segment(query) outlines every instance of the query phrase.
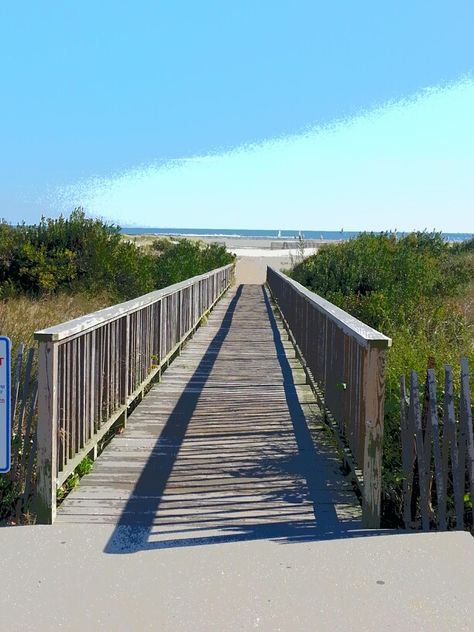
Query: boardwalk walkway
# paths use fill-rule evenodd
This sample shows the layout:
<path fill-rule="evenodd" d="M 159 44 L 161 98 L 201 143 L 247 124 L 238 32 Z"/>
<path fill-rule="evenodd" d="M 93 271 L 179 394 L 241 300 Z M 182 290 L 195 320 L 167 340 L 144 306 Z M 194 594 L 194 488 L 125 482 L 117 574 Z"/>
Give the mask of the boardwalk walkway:
<path fill-rule="evenodd" d="M 474 549 L 471 536 L 461 532 L 401 534 L 359 530 L 360 511 L 356 499 L 339 471 L 338 461 L 318 420 L 318 412 L 290 345 L 281 332 L 261 287 L 246 285 L 230 291 L 211 313 L 208 324 L 202 327 L 132 414 L 125 432 L 113 439 L 86 476 L 60 507 L 55 524 L 0 529 L 0 564 L 5 580 L 0 595 L 3 628 L 18 632 L 159 630 L 165 632 L 239 632 L 248 630 L 306 632 L 402 630 L 408 632 L 471 630 L 473 617 Z"/>
<path fill-rule="evenodd" d="M 318 410 L 292 347 L 274 316 L 267 296 L 260 285 L 242 285 L 231 290 L 211 313 L 207 325 L 201 328 L 166 372 L 161 383 L 155 385 L 131 415 L 124 433 L 116 437 L 97 460 L 92 473 L 83 478 L 79 487 L 70 494 L 58 511 L 57 523 L 106 523 L 118 526 L 108 545 L 109 553 L 120 549 L 123 530 L 133 525 L 136 549 L 176 546 L 248 539 L 277 538 L 292 540 L 337 537 L 360 527 L 360 507 L 352 489 L 339 470 L 339 462 L 329 438 L 318 420 Z"/>

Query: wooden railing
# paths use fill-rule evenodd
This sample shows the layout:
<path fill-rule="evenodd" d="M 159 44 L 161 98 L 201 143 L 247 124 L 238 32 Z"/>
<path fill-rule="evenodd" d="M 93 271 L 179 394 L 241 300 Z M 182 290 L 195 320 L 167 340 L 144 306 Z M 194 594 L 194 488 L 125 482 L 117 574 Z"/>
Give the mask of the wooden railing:
<path fill-rule="evenodd" d="M 336 430 L 348 463 L 351 467 L 362 494 L 363 519 L 364 527 L 380 527 L 382 445 L 383 441 L 384 375 L 386 350 L 391 344 L 391 340 L 280 272 L 267 267 L 267 284 L 275 300 L 287 327 L 301 355 L 307 375 L 317 394 L 329 422 Z"/>
<path fill-rule="evenodd" d="M 233 276 L 233 264 L 221 268 L 138 298 L 35 333 L 39 346 L 38 392 L 37 467 L 37 522 L 52 523 L 56 513 L 56 491 L 86 456 L 95 457 L 98 443 L 121 417 L 125 423 L 127 410 L 134 400 L 142 396 L 144 388 L 161 370 L 229 286 Z"/>

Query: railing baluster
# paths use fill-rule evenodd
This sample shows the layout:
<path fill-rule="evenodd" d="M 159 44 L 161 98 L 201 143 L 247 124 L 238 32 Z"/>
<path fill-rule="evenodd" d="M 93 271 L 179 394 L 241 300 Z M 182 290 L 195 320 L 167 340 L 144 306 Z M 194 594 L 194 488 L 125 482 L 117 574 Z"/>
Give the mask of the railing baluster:
<path fill-rule="evenodd" d="M 86 455 L 96 456 L 98 442 L 119 418 L 125 422 L 128 407 L 135 397 L 139 397 L 148 383 L 161 372 L 163 364 L 167 363 L 198 324 L 202 317 L 227 288 L 232 277 L 233 264 L 141 297 L 35 333 L 39 346 L 38 401 L 38 424 L 36 442 L 38 457 L 38 522 L 49 523 L 54 520 L 56 512 L 56 491 Z"/>
<path fill-rule="evenodd" d="M 267 267 L 267 284 L 298 347 L 310 380 L 325 396 L 317 396 L 338 427 L 342 442 L 347 442 L 356 464 L 352 469 L 359 480 L 360 469 L 363 475 L 362 493 L 364 526 L 377 527 L 380 523 L 382 449 L 383 435 L 384 373 L 386 349 L 391 345 L 391 340 L 307 289 L 282 273 Z"/>

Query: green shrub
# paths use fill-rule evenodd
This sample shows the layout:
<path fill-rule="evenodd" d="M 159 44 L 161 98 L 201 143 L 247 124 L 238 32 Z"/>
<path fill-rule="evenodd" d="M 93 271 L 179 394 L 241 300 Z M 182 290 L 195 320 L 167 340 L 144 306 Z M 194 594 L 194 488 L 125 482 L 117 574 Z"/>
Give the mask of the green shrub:
<path fill-rule="evenodd" d="M 224 265 L 233 261 L 233 256 L 220 246 L 204 246 L 199 243 L 183 239 L 175 243 L 165 239 L 157 240 L 151 249 L 142 248 L 124 239 L 118 226 L 106 223 L 99 219 L 88 219 L 82 209 L 75 209 L 68 218 L 50 219 L 42 218 L 38 225 L 23 224 L 13 227 L 4 222 L 0 224 L 0 299 L 25 294 L 37 297 L 62 291 L 95 295 L 106 291 L 114 302 L 126 300 Z"/>
<path fill-rule="evenodd" d="M 401 524 L 401 457 L 399 408 L 400 376 L 409 374 L 411 370 L 418 371 L 422 383 L 429 362 L 436 368 L 440 391 L 442 386 L 444 364 L 452 364 L 454 371 L 458 370 L 461 355 L 473 357 L 471 326 L 460 307 L 460 301 L 473 277 L 474 266 L 470 243 L 454 247 L 445 241 L 440 233 L 410 233 L 399 240 L 393 233 L 363 234 L 353 240 L 324 247 L 315 255 L 304 260 L 291 271 L 291 276 L 304 285 L 392 338 L 393 345 L 388 354 L 386 374 L 385 421 L 383 467 L 383 507 L 385 524 L 395 526 Z"/>
<path fill-rule="evenodd" d="M 227 251 L 224 246 L 214 244 L 204 245 L 199 242 L 186 239 L 173 240 L 159 239 L 152 244 L 152 251 L 158 255 L 154 262 L 154 276 L 158 287 L 165 287 L 197 275 L 203 274 L 208 271 L 232 263 L 235 257 Z"/>

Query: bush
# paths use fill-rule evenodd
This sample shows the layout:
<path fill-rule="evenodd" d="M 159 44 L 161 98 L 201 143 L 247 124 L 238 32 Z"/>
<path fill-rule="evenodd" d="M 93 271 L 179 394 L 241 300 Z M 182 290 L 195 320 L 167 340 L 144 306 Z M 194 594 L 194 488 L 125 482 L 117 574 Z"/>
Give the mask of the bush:
<path fill-rule="evenodd" d="M 112 302 L 126 300 L 210 270 L 233 261 L 233 256 L 220 246 L 206 246 L 184 239 L 176 243 L 166 240 L 158 240 L 151 249 L 142 248 L 124 239 L 118 226 L 86 217 L 82 209 L 75 209 L 68 218 L 50 219 L 42 218 L 39 224 L 31 226 L 24 224 L 13 227 L 4 222 L 0 224 L 0 298 L 27 294 L 35 297 L 62 292 L 95 294 L 106 292 L 110 295 Z"/>
<path fill-rule="evenodd" d="M 375 328 L 389 328 L 412 320 L 421 304 L 444 304 L 447 298 L 455 297 L 464 289 L 472 277 L 473 268 L 466 257 L 461 256 L 437 233 L 412 233 L 400 239 L 392 233 L 364 234 L 353 240 L 325 247 L 317 254 L 306 259 L 292 270 L 292 277 L 307 287 L 320 294 Z"/>
<path fill-rule="evenodd" d="M 225 247 L 217 244 L 203 245 L 199 242 L 186 239 L 175 241 L 164 239 L 158 239 L 152 245 L 152 250 L 158 255 L 154 262 L 154 277 L 158 287 L 165 287 L 197 275 L 203 274 L 208 271 L 232 263 L 235 257 L 227 251 Z"/>
<path fill-rule="evenodd" d="M 473 278 L 474 263 L 469 242 L 453 247 L 443 239 L 440 233 L 410 233 L 399 240 L 391 233 L 362 235 L 349 241 L 324 247 L 315 255 L 304 260 L 291 271 L 291 277 L 393 339 L 393 345 L 388 354 L 386 374 L 385 421 L 383 467 L 383 508 L 385 524 L 395 526 L 401 524 L 401 459 L 399 405 L 399 378 L 413 370 L 418 372 L 422 381 L 429 363 L 435 365 L 441 382 L 444 364 L 451 364 L 456 371 L 461 355 L 473 356 L 471 326 L 459 304 Z"/>
<path fill-rule="evenodd" d="M 76 209 L 69 218 L 50 219 L 42 218 L 38 225 L 30 226 L 23 224 L 14 228 L 4 223 L 0 225 L 0 298 L 16 293 L 36 296 L 54 293 L 60 290 L 93 293 L 106 290 L 116 299 L 129 298 L 153 289 L 151 271 L 144 253 L 122 239 L 119 227 L 107 224 L 100 220 L 87 218 L 81 209 Z"/>

